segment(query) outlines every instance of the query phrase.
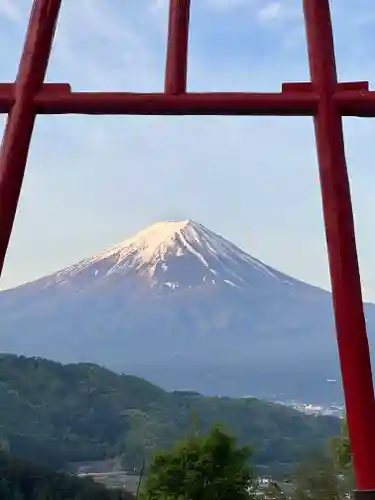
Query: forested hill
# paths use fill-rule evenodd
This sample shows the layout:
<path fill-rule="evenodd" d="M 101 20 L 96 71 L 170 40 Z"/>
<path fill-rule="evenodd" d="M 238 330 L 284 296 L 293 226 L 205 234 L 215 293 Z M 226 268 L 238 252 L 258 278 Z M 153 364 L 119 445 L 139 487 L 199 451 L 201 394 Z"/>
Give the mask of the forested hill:
<path fill-rule="evenodd" d="M 57 467 L 66 467 L 68 463 L 99 460 L 110 457 L 118 457 L 125 468 L 139 468 L 142 461 L 154 450 L 168 447 L 177 439 L 185 435 L 197 422 L 202 431 L 208 430 L 212 424 L 220 422 L 242 442 L 250 444 L 254 447 L 256 465 L 268 467 L 270 471 L 286 467 L 297 462 L 306 452 L 323 446 L 327 438 L 339 433 L 339 422 L 337 418 L 308 416 L 289 408 L 252 399 L 208 398 L 192 392 L 180 392 L 168 393 L 148 382 L 133 376 L 116 374 L 104 368 L 91 364 L 75 364 L 65 365 L 42 359 L 0 355 L 0 438 L 3 444 L 12 454 Z"/>
<path fill-rule="evenodd" d="M 22 460 L 10 456 L 8 453 L 0 452 L 0 500 L 44 500 L 48 499 L 61 500 L 134 500 L 134 496 L 127 492 L 122 490 L 107 490 L 103 486 L 96 484 L 90 479 L 82 479 L 69 475 L 61 473 L 53 472 Z"/>

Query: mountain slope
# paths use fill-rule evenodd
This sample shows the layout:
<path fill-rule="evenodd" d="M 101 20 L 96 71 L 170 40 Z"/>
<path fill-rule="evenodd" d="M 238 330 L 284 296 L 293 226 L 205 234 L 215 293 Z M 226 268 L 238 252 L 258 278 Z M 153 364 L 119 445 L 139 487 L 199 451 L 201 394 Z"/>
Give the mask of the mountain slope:
<path fill-rule="evenodd" d="M 251 399 L 208 398 L 195 393 L 167 392 L 145 381 L 132 376 L 118 375 L 93 364 L 76 364 L 64 365 L 41 359 L 2 355 L 0 359 L 0 405 L 8 410 L 0 413 L 0 439 L 7 444 L 12 453 L 36 461 L 44 461 L 49 465 L 61 466 L 69 462 L 104 459 L 113 456 L 121 457 L 125 468 L 139 467 L 145 457 L 155 449 L 169 447 L 175 440 L 184 436 L 192 428 L 194 416 L 198 417 L 201 430 L 206 431 L 214 424 L 220 422 L 238 437 L 241 442 L 254 444 L 256 465 L 278 470 L 296 463 L 302 455 L 310 450 L 321 447 L 327 438 L 339 432 L 339 420 L 335 418 L 308 416 L 286 407 Z"/>
<path fill-rule="evenodd" d="M 330 293 L 291 278 L 253 258 L 228 241 L 196 222 L 181 221 L 155 224 L 113 248 L 52 275 L 9 291 L 0 293 L 0 346 L 3 351 L 41 356 L 65 362 L 88 361 L 96 362 L 117 370 L 125 370 L 148 378 L 170 389 L 191 388 L 208 393 L 278 397 L 284 391 L 287 397 L 300 398 L 302 393 L 311 400 L 328 390 L 327 398 L 340 398 L 340 385 L 327 385 L 324 380 L 339 378 Z M 370 327 L 374 322 L 374 306 L 368 306 L 368 320 Z"/>
<path fill-rule="evenodd" d="M 68 498 L 76 500 L 134 500 L 135 498 L 132 494 L 123 490 L 107 489 L 87 478 L 82 479 L 70 474 L 65 474 L 54 472 L 48 469 L 44 469 L 31 463 L 16 458 L 0 450 L 0 498 L 3 500 L 38 500 L 42 499 L 65 500 Z"/>

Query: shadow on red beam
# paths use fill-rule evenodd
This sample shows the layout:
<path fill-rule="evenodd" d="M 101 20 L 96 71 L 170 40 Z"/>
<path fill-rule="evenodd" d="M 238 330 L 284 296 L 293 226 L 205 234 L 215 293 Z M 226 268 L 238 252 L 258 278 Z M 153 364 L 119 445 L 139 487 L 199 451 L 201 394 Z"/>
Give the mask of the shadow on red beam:
<path fill-rule="evenodd" d="M 46 83 L 43 85 L 42 92 L 45 93 L 63 94 L 67 94 L 71 93 L 71 88 L 70 84 L 64 83 Z"/>
<path fill-rule="evenodd" d="M 342 116 L 365 117 L 375 117 L 375 91 L 355 91 L 347 90 L 342 92 L 336 92 L 333 99 L 339 111 Z"/>
<path fill-rule="evenodd" d="M 12 83 L 0 83 L 0 113 L 8 113 L 13 105 L 14 103 L 14 87 Z"/>
<path fill-rule="evenodd" d="M 307 91 L 313 92 L 314 88 L 312 82 L 287 82 L 282 84 L 282 91 L 285 92 L 309 92 Z M 369 81 L 356 81 L 354 82 L 339 82 L 336 87 L 337 91 L 369 91 Z"/>
<path fill-rule="evenodd" d="M 37 112 L 41 114 L 75 114 L 142 115 L 279 115 L 310 116 L 315 113 L 318 99 L 317 95 L 311 92 L 259 93 L 189 93 L 176 95 L 162 94 L 106 93 L 95 93 L 77 92 L 48 95 L 44 92 L 37 96 L 35 102 Z"/>
<path fill-rule="evenodd" d="M 0 113 L 8 113 L 11 109 L 15 101 L 15 88 L 16 88 L 14 83 L 0 83 Z M 44 95 L 67 94 L 71 92 L 71 88 L 69 84 L 62 83 L 44 83 L 42 91 Z"/>

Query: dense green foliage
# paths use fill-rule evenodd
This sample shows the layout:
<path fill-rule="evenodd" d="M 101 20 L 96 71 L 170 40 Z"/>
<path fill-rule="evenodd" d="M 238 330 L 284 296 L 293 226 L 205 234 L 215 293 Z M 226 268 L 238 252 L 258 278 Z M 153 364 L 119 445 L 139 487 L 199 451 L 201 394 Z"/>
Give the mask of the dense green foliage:
<path fill-rule="evenodd" d="M 155 454 L 149 468 L 146 482 L 143 487 L 141 497 L 145 500 L 246 500 L 250 499 L 249 490 L 252 485 L 255 492 L 255 479 L 249 464 L 251 453 L 249 447 L 237 447 L 235 439 L 215 426 L 207 435 L 192 435 L 183 441 L 177 443 L 171 451 Z"/>
<path fill-rule="evenodd" d="M 326 449 L 314 454 L 308 454 L 295 469 L 287 482 L 279 483 L 272 481 L 266 484 L 256 477 L 249 461 L 251 455 L 249 447 L 237 447 L 235 439 L 215 426 L 207 435 L 192 434 L 186 439 L 176 444 L 172 451 L 155 454 L 149 468 L 148 476 L 141 490 L 142 500 L 243 500 L 247 499 L 270 500 L 347 500 L 354 488 L 350 449 L 346 426 L 344 425 L 340 435 L 328 441 Z"/>
<path fill-rule="evenodd" d="M 331 440 L 330 447 L 330 454 L 337 469 L 342 473 L 352 470 L 353 463 L 352 462 L 352 456 L 347 423 L 345 419 L 342 422 L 340 435 L 336 436 Z"/>
<path fill-rule="evenodd" d="M 108 490 L 88 479 L 81 479 L 74 476 L 50 471 L 12 457 L 6 453 L 0 451 L 0 500 L 130 500 L 135 498 L 130 494 L 123 491 L 112 490 Z"/>
<path fill-rule="evenodd" d="M 340 434 L 329 441 L 325 452 L 318 454 L 307 456 L 296 469 L 292 477 L 293 491 L 292 500 L 347 500 L 355 487 L 354 477 L 352 463 L 351 450 L 346 422 L 343 420 Z"/>
<path fill-rule="evenodd" d="M 316 457 L 312 456 L 302 462 L 297 468 L 293 477 L 293 483 L 294 491 L 293 500 L 338 500 L 343 497 L 344 492 L 343 489 L 344 485 L 332 461 L 328 456 L 318 455 Z"/>
<path fill-rule="evenodd" d="M 339 422 L 336 418 L 307 416 L 289 408 L 252 399 L 208 398 L 198 394 L 181 392 L 169 393 L 137 377 L 116 374 L 92 364 L 78 364 L 64 365 L 46 360 L 5 355 L 0 358 L 0 442 L 14 454 L 29 459 L 34 462 L 42 462 L 55 467 L 65 467 L 67 463 L 103 459 L 109 457 L 120 457 L 125 468 L 139 468 L 144 458 L 159 449 L 169 449 L 175 441 L 186 435 L 192 427 L 193 414 L 197 415 L 202 433 L 209 431 L 213 424 L 220 422 L 230 432 L 237 437 L 241 445 L 251 444 L 254 451 L 254 462 L 259 467 L 265 467 L 265 473 L 285 470 L 298 461 L 306 451 L 324 446 L 326 439 L 339 433 Z"/>

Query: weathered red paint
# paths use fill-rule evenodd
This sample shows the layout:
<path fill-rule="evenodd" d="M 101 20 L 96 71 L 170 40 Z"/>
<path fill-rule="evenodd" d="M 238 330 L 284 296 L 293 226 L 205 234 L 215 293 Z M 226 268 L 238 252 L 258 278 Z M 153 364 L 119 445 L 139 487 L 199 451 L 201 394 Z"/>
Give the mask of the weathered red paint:
<path fill-rule="evenodd" d="M 186 93 L 188 40 L 190 0 L 170 0 L 170 11 L 165 82 L 165 93 L 141 94 L 122 92 L 105 93 L 72 92 L 69 84 L 43 84 L 61 0 L 35 0 L 16 84 L 0 83 L 0 111 L 9 113 L 0 155 L 0 274 L 2 268 L 11 232 L 23 178 L 32 131 L 36 114 L 87 114 L 234 115 L 269 115 L 314 116 L 325 225 L 331 277 L 338 344 L 357 485 L 360 490 L 375 490 L 375 462 L 372 457 L 375 446 L 375 405 L 368 343 L 364 318 L 349 185 L 345 156 L 342 123 L 342 116 L 375 117 L 375 92 L 369 91 L 367 82 L 337 83 L 329 0 L 303 0 L 308 44 L 311 82 L 284 83 L 281 93 Z"/>
<path fill-rule="evenodd" d="M 29 147 L 35 120 L 34 97 L 42 87 L 45 77 L 61 0 L 35 0 L 31 12 L 29 26 L 16 80 L 13 91 L 14 97 L 14 103 L 9 113 L 1 148 L 0 163 L 0 273 L 3 267 L 6 252 L 9 242 L 14 221 L 26 165 Z"/>

